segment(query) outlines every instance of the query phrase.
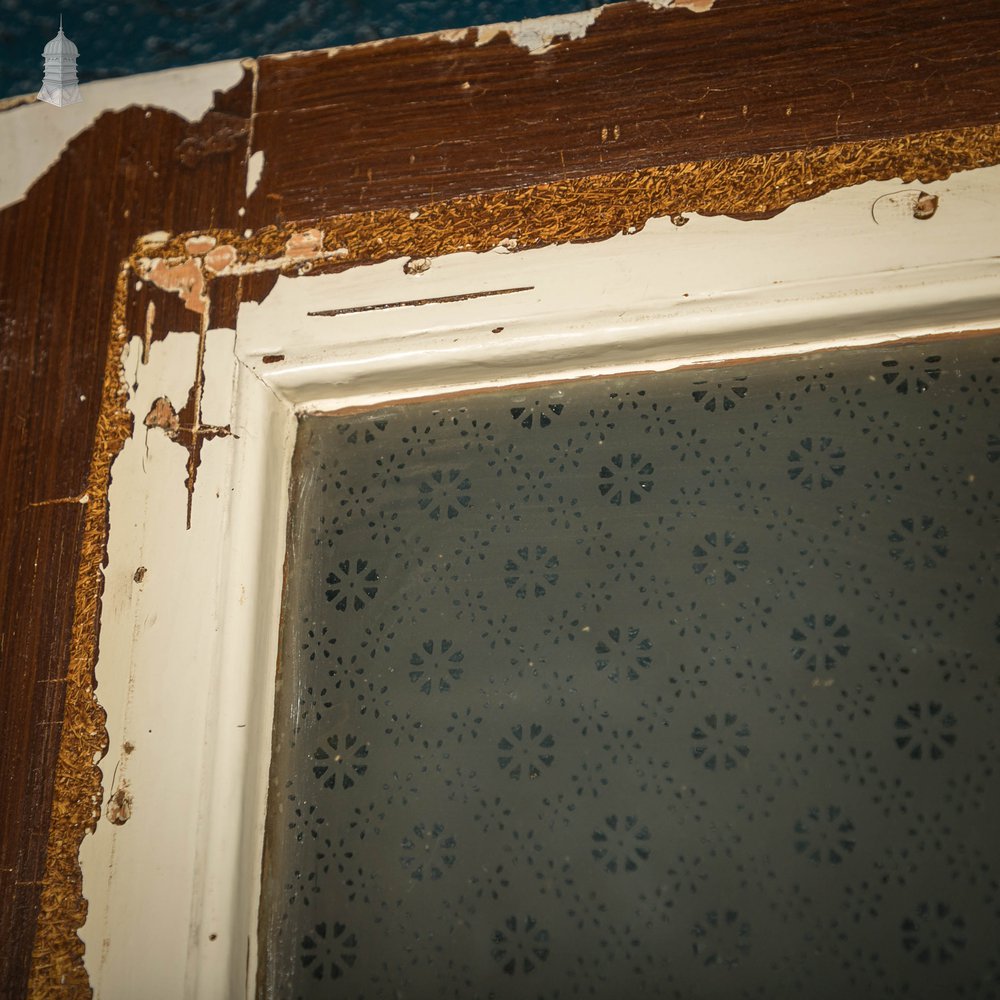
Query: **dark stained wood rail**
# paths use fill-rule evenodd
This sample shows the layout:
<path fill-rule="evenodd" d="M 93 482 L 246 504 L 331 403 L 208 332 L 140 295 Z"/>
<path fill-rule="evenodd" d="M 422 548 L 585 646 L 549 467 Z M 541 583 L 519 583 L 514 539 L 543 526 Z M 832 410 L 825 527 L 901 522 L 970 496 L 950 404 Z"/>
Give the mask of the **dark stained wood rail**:
<path fill-rule="evenodd" d="M 91 461 L 117 270 L 144 232 L 269 226 L 636 168 L 1000 122 L 1000 6 L 980 0 L 719 0 L 705 13 L 627 3 L 606 9 L 582 39 L 557 43 L 544 54 L 532 55 L 500 36 L 477 48 L 475 31 L 460 40 L 408 39 L 349 50 L 259 61 L 255 101 L 251 72 L 194 126 L 168 112 L 131 109 L 103 115 L 69 146 L 20 203 L 0 211 L 0 899 L 0 996 L 23 997 L 29 975 L 60 731 L 86 481 Z M 259 149 L 265 157 L 263 174 L 244 215 L 246 157 Z M 265 291 L 274 276 L 230 290 L 248 297 Z"/>
<path fill-rule="evenodd" d="M 403 39 L 376 47 L 261 61 L 253 146 L 266 152 L 263 177 L 248 212 L 253 226 L 270 220 L 275 209 L 290 222 L 343 212 L 398 207 L 470 193 L 520 187 L 588 174 L 874 138 L 1000 121 L 1000 83 L 996 7 L 973 0 L 874 3 L 851 0 L 719 0 L 706 13 L 624 4 L 606 8 L 582 39 L 558 45 L 540 57 L 510 44 L 504 34 L 479 47 L 474 29 L 461 41 Z"/>

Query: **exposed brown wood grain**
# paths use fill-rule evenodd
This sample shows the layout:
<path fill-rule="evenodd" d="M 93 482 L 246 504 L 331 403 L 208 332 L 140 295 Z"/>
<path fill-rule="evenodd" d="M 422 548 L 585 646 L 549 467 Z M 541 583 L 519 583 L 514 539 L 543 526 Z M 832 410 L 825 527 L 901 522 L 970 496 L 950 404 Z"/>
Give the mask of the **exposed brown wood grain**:
<path fill-rule="evenodd" d="M 153 344 L 164 339 L 169 332 L 186 332 L 197 333 L 200 328 L 200 316 L 185 307 L 180 296 L 159 288 L 151 283 L 144 283 L 140 288 L 132 290 L 127 298 L 125 320 L 128 329 L 143 337 L 143 361 L 148 362 Z"/>
<path fill-rule="evenodd" d="M 0 669 L 0 846 L 0 991 L 4 997 L 21 997 L 32 945 L 42 873 L 52 784 L 51 764 L 58 752 L 65 688 L 65 653 L 68 643 L 67 610 L 72 607 L 83 506 L 73 502 L 27 507 L 28 487 L 13 495 L 11 477 L 5 475 L 0 536 L 0 613 L 4 635 Z M 27 466 L 39 464 L 37 452 L 13 456 L 16 469 L 28 474 Z M 57 614 L 56 621 L 45 621 L 45 615 Z M 3 425 L 9 421 L 5 402 Z"/>
<path fill-rule="evenodd" d="M 608 8 L 582 40 L 558 44 L 544 55 L 530 55 L 500 37 L 477 49 L 474 34 L 459 42 L 408 39 L 354 50 L 261 60 L 254 115 L 250 74 L 195 125 L 163 111 L 132 109 L 107 114 L 74 140 L 21 203 L 0 211 L 0 782 L 0 996 L 24 995 L 43 872 L 84 506 L 77 502 L 88 480 L 118 267 L 140 235 L 153 230 L 253 229 L 615 171 L 1000 121 L 1000 9 L 980 0 L 908 0 L 892 4 L 855 0 L 717 0 L 710 12 L 655 11 L 640 3 Z M 135 297 L 127 321 L 130 333 L 143 335 L 151 301 L 159 312 L 153 339 L 170 329 L 197 329 L 197 320 L 172 293 L 151 290 Z M 212 324 L 233 326 L 240 301 L 264 297 L 278 278 L 274 271 L 218 281 Z M 243 215 L 246 144 L 265 153 L 263 176 Z"/>
<path fill-rule="evenodd" d="M 237 320 L 239 304 L 242 298 L 242 279 L 238 276 L 227 276 L 215 279 L 212 283 L 210 313 L 208 325 L 214 329 L 235 329 Z M 247 301 L 252 298 L 248 294 Z"/>
<path fill-rule="evenodd" d="M 582 39 L 560 43 L 543 55 L 532 55 L 500 36 L 477 48 L 474 30 L 462 41 L 403 39 L 373 47 L 261 61 L 253 148 L 266 151 L 263 175 L 247 212 L 253 226 L 274 219 L 293 222 L 344 212 L 408 206 L 473 192 L 499 190 L 600 173 L 1000 121 L 1000 8 L 980 0 L 909 0 L 901 4 L 848 0 L 719 0 L 705 13 L 628 3 L 606 8 Z"/>
<path fill-rule="evenodd" d="M 56 165 L 32 187 L 25 199 L 0 213 L 0 488 L 0 627 L 4 639 L 0 659 L 0 899 L 0 992 L 6 997 L 24 996 L 45 860 L 54 762 L 57 754 L 84 505 L 73 501 L 85 491 L 104 371 L 113 296 L 120 264 L 141 234 L 163 228 L 239 225 L 236 211 L 244 192 L 246 139 L 218 145 L 205 141 L 204 130 L 168 112 L 131 109 L 102 116 L 96 125 L 72 140 Z M 250 114 L 248 82 L 229 95 L 230 104 L 242 102 L 244 126 Z M 182 155 L 194 139 L 202 155 L 185 164 Z M 235 115 L 225 115 L 230 129 Z"/>

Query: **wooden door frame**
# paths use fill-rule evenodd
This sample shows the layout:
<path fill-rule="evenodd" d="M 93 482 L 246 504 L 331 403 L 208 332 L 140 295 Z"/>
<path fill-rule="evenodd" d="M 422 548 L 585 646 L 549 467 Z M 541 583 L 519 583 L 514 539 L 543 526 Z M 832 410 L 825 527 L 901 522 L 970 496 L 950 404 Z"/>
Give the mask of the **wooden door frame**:
<path fill-rule="evenodd" d="M 77 931 L 86 914 L 77 861 L 80 841 L 106 807 L 93 754 L 107 750 L 103 714 L 94 686 L 111 461 L 136 428 L 121 402 L 119 354 L 130 333 L 157 344 L 169 333 L 207 331 L 202 282 L 229 245 L 244 264 L 281 259 L 283 268 L 321 273 L 399 257 L 425 259 L 456 251 L 598 240 L 643 227 L 651 217 L 724 214 L 757 221 L 825 191 L 895 177 L 924 182 L 1000 161 L 999 16 L 974 1 L 910 0 L 891 9 L 854 0 L 809 0 L 791 5 L 753 0 L 688 5 L 623 4 L 538 25 L 445 33 L 343 50 L 250 61 L 239 84 L 215 95 L 212 108 L 193 124 L 163 109 L 129 107 L 105 114 L 69 142 L 55 163 L 38 163 L 39 177 L 22 200 L 0 211 L 0 303 L 2 307 L 4 514 L 0 535 L 4 574 L 1 712 L 4 742 L 0 990 L 10 996 L 89 994 Z M 213 277 L 212 326 L 232 328 L 240 302 L 260 301 L 281 268 L 221 273 Z M 192 479 L 204 439 L 225 429 L 201 420 L 197 371 L 185 406 L 163 418 L 188 450 Z M 171 235 L 155 245 L 159 278 L 134 288 L 156 230 Z M 9 106 L 2 117 L 33 109 Z"/>

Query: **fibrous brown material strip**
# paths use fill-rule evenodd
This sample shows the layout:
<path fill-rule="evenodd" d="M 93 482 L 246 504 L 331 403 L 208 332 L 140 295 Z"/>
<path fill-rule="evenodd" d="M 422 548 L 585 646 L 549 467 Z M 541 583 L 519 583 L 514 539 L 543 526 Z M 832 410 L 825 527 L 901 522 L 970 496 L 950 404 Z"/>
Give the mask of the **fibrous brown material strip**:
<path fill-rule="evenodd" d="M 506 240 L 516 240 L 517 250 L 554 243 L 594 241 L 641 229 L 650 218 L 692 214 L 725 215 L 747 220 L 768 218 L 796 203 L 839 189 L 870 181 L 899 179 L 906 183 L 938 181 L 954 173 L 1000 162 L 1000 125 L 984 125 L 955 130 L 934 131 L 896 138 L 837 143 L 815 148 L 675 164 L 629 172 L 604 174 L 396 209 L 337 216 L 309 224 L 323 231 L 323 250 L 347 252 L 332 260 L 307 262 L 311 273 L 404 256 L 431 257 L 458 251 L 487 251 Z M 297 261 L 282 258 L 285 244 L 303 227 L 267 227 L 246 240 L 234 231 L 213 231 L 220 241 L 234 246 L 242 263 L 272 260 L 294 273 Z M 161 257 L 183 258 L 185 233 L 155 251 Z"/>
<path fill-rule="evenodd" d="M 791 205 L 842 187 L 897 177 L 907 182 L 940 180 L 956 172 L 1000 163 L 1000 126 L 988 125 L 887 139 L 835 144 L 811 149 L 678 164 L 623 173 L 613 173 L 455 199 L 402 209 L 338 216 L 299 227 L 269 227 L 248 238 L 230 230 L 203 230 L 235 248 L 239 265 L 258 264 L 260 271 L 240 277 L 240 296 L 266 296 L 279 269 L 295 274 L 306 265 L 312 273 L 401 257 L 429 257 L 459 251 L 488 251 L 507 239 L 518 249 L 561 243 L 595 241 L 642 228 L 650 218 L 696 213 L 764 220 Z M 89 997 L 91 992 L 82 962 L 83 945 L 76 933 L 86 916 L 78 857 L 80 842 L 99 817 L 101 796 L 100 773 L 92 762 L 107 749 L 103 713 L 94 697 L 93 670 L 96 661 L 100 597 L 108 528 L 107 494 L 113 460 L 133 430 L 122 380 L 121 356 L 126 336 L 125 318 L 130 284 L 119 279 L 101 407 L 87 489 L 89 499 L 77 587 L 66 706 L 30 992 L 34 998 Z M 301 261 L 284 256 L 289 239 L 305 227 L 323 230 L 322 251 L 347 250 L 336 258 Z M 158 258 L 185 258 L 188 232 L 155 249 Z M 232 276 L 206 274 L 206 294 L 211 301 L 216 281 L 231 294 Z M 132 267 L 141 275 L 145 248 L 131 255 Z"/>
<path fill-rule="evenodd" d="M 837 189 L 869 181 L 899 178 L 905 182 L 941 180 L 955 172 L 1000 162 L 1000 126 L 984 126 L 957 131 L 935 132 L 889 140 L 837 144 L 820 148 L 717 160 L 590 177 L 428 205 L 415 220 L 406 211 L 386 211 L 370 217 L 356 216 L 324 222 L 327 249 L 346 246 L 351 259 L 376 260 L 403 254 L 426 257 L 459 250 L 487 251 L 505 239 L 516 239 L 519 249 L 546 244 L 593 241 L 641 229 L 650 218 L 689 214 L 726 215 L 749 220 L 767 218 L 795 204 Z"/>
<path fill-rule="evenodd" d="M 109 528 L 108 495 L 112 462 L 132 433 L 133 419 L 126 405 L 127 390 L 123 382 L 121 359 L 126 340 L 124 320 L 127 272 L 121 272 L 113 306 L 113 326 L 107 358 L 94 452 L 87 480 L 86 511 L 76 588 L 62 732 L 58 756 L 39 917 L 33 950 L 29 992 L 31 997 L 90 997 L 92 993 L 82 959 L 85 948 L 77 933 L 87 917 L 87 901 L 83 898 L 79 851 L 84 834 L 94 830 L 101 813 L 102 790 L 101 771 L 94 762 L 107 751 L 106 716 L 95 695 L 94 666 L 96 660 L 104 563 Z"/>

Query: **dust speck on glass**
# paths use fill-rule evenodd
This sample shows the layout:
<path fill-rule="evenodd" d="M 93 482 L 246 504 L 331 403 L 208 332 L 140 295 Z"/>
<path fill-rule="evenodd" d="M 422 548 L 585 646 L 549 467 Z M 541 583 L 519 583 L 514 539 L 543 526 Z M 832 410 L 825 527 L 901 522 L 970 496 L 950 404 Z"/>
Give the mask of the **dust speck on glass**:
<path fill-rule="evenodd" d="M 261 925 L 263 996 L 320 998 L 558 998 L 1000 997 L 1000 728 L 1000 509 L 1000 338 L 980 337 L 496 392 L 302 420 L 297 443 Z"/>

